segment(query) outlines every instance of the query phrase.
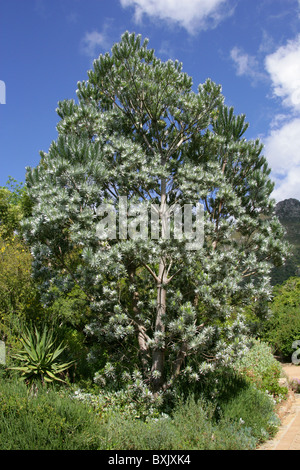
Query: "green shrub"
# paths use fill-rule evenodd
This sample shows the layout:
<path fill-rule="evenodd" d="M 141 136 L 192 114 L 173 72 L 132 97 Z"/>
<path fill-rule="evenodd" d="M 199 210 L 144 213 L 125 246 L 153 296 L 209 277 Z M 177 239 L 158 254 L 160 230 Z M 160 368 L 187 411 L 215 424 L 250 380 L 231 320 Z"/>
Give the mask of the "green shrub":
<path fill-rule="evenodd" d="M 196 401 L 192 396 L 185 402 L 179 403 L 171 416 L 165 416 L 158 419 L 152 419 L 146 422 L 129 417 L 125 418 L 119 412 L 111 414 L 108 420 L 102 424 L 100 431 L 101 435 L 102 449 L 115 450 L 195 450 L 250 450 L 255 448 L 258 443 L 268 438 L 276 430 L 276 418 L 273 412 L 272 403 L 269 397 L 249 385 L 247 392 L 243 391 L 232 402 L 228 402 L 222 411 L 222 418 L 216 422 L 213 404 L 200 400 Z"/>
<path fill-rule="evenodd" d="M 45 326 L 41 335 L 36 327 L 32 331 L 26 327 L 21 338 L 23 348 L 11 356 L 13 360 L 16 360 L 20 365 L 9 368 L 21 372 L 21 378 L 28 384 L 32 384 L 37 382 L 46 383 L 50 383 L 54 381 L 58 381 L 62 382 L 60 375 L 69 368 L 72 362 L 66 363 L 61 363 L 58 358 L 66 347 L 62 347 L 62 343 L 57 346 L 55 346 L 56 339 L 52 331 Z"/>
<path fill-rule="evenodd" d="M 273 348 L 275 353 L 281 356 L 285 359 L 290 359 L 294 351 L 293 346 L 293 342 L 300 339 L 300 311 L 299 306 L 295 307 L 287 305 L 282 305 L 281 307 L 275 306 L 273 308 L 273 315 L 270 320 L 266 323 L 263 337 Z"/>
<path fill-rule="evenodd" d="M 179 442 L 177 449 L 190 450 L 244 450 L 254 448 L 256 444 L 256 438 L 251 433 L 251 429 L 241 426 L 240 420 L 232 420 L 225 417 L 219 420 L 216 420 L 215 404 L 201 399 L 197 401 L 191 396 L 185 403 L 179 404 L 173 415 L 173 425 L 177 430 Z"/>
<path fill-rule="evenodd" d="M 274 402 L 271 397 L 261 390 L 257 390 L 255 386 L 250 386 L 242 391 L 228 402 L 222 405 L 223 420 L 224 419 L 234 423 L 240 423 L 243 429 L 248 433 L 254 437 L 257 443 L 262 442 L 274 436 L 280 422 L 274 411 Z"/>
<path fill-rule="evenodd" d="M 200 380 L 192 382 L 185 380 L 179 379 L 175 385 L 173 392 L 169 400 L 171 409 L 176 403 L 176 397 L 183 397 L 186 401 L 190 395 L 203 398 L 206 402 L 210 402 L 214 403 L 216 412 L 221 402 L 225 402 L 237 394 L 241 390 L 247 386 L 247 381 L 245 377 L 240 374 L 240 372 L 232 367 L 220 367 L 212 371 L 208 371 L 201 376 Z"/>
<path fill-rule="evenodd" d="M 74 393 L 74 398 L 87 404 L 104 420 L 108 419 L 109 415 L 117 412 L 125 418 L 129 418 L 140 419 L 144 421 L 154 418 L 157 418 L 161 415 L 160 410 L 162 403 L 161 397 L 157 397 L 148 390 L 146 388 L 138 391 L 137 389 L 129 385 L 127 387 L 117 391 L 107 391 L 104 389 L 97 393 L 92 393 L 81 390 L 76 390 Z"/>
<path fill-rule="evenodd" d="M 203 402 L 197 402 L 191 398 L 185 403 L 179 403 L 172 417 L 165 415 L 158 418 L 152 419 L 146 422 L 132 417 L 125 418 L 120 412 L 111 414 L 107 422 L 101 427 L 102 441 L 103 445 L 106 449 L 139 450 L 202 450 L 211 448 L 214 444 L 212 439 L 214 427 L 212 420 L 212 410 Z"/>
<path fill-rule="evenodd" d="M 62 391 L 40 389 L 36 396 L 29 393 L 25 384 L 19 381 L 11 380 L 4 381 L 0 378 L 0 450 L 86 450 L 97 449 L 99 445 L 98 434 L 99 422 L 86 405 L 73 401 Z"/>
<path fill-rule="evenodd" d="M 253 345 L 241 360 L 236 365 L 238 372 L 244 376 L 246 380 L 255 385 L 258 390 L 266 391 L 274 397 L 278 401 L 286 397 L 288 390 L 287 388 L 279 385 L 279 380 L 282 370 L 280 363 L 274 358 L 270 346 L 265 343 L 255 339 Z"/>
<path fill-rule="evenodd" d="M 102 449 L 109 450 L 169 450 L 176 449 L 179 444 L 179 438 L 170 418 L 163 418 L 146 422 L 130 417 L 125 418 L 121 413 L 118 412 L 111 415 L 108 421 L 101 428 Z"/>
<path fill-rule="evenodd" d="M 274 298 L 270 305 L 270 309 L 272 314 L 271 318 L 266 322 L 263 334 L 263 339 L 269 343 L 273 348 L 275 353 L 285 358 L 289 358 L 290 359 L 294 351 L 293 348 L 293 342 L 300 339 L 300 311 L 299 307 L 300 303 L 300 277 L 291 277 L 281 285 L 274 288 Z"/>
<path fill-rule="evenodd" d="M 30 393 L 24 383 L 8 377 L 0 376 L 0 449 L 49 450 L 89 450 L 93 449 L 112 450 L 239 450 L 254 449 L 258 443 L 270 437 L 275 432 L 277 424 L 274 408 L 274 401 L 264 392 L 257 390 L 251 383 L 245 381 L 234 383 L 227 394 L 224 389 L 231 377 L 238 379 L 238 373 L 228 375 L 224 372 L 218 376 L 221 381 L 216 400 L 210 400 L 193 395 L 179 400 L 168 414 L 159 413 L 157 408 L 150 409 L 147 418 L 143 406 L 137 414 L 137 404 L 130 401 L 130 396 L 120 392 L 99 395 L 83 394 L 79 400 L 72 397 L 70 389 L 61 388 L 57 389 L 41 387 L 36 395 Z"/>
<path fill-rule="evenodd" d="M 191 450 L 196 449 L 210 449 L 213 444 L 213 437 L 214 423 L 213 425 L 214 408 L 213 404 L 207 402 L 202 399 L 196 401 L 194 397 L 190 397 L 185 403 L 179 403 L 173 415 L 173 423 L 180 436 L 181 449 L 187 449 Z"/>
<path fill-rule="evenodd" d="M 241 420 L 235 421 L 227 417 L 223 417 L 215 428 L 213 436 L 214 450 L 251 450 L 255 449 L 257 445 L 257 441 L 256 437 L 252 434 L 252 429 L 244 425 L 244 424 Z"/>
<path fill-rule="evenodd" d="M 296 393 L 300 393 L 300 379 L 298 378 L 293 378 L 290 383 L 290 386 L 292 390 Z"/>

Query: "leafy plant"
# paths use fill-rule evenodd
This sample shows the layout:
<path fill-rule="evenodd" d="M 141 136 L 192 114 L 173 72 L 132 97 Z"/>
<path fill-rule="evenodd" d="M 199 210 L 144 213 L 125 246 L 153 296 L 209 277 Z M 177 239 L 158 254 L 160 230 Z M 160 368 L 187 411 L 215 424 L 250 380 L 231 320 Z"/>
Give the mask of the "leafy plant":
<path fill-rule="evenodd" d="M 9 368 L 21 372 L 21 377 L 26 383 L 31 384 L 39 381 L 43 384 L 58 381 L 63 382 L 59 375 L 70 367 L 73 362 L 61 363 L 57 360 L 65 348 L 61 343 L 57 346 L 55 345 L 56 341 L 53 332 L 45 326 L 42 333 L 38 332 L 36 326 L 32 332 L 30 329 L 26 328 L 21 340 L 23 348 L 16 353 L 12 355 L 12 358 L 18 361 L 21 365 L 16 366 Z"/>
<path fill-rule="evenodd" d="M 259 340 L 255 340 L 253 345 L 240 361 L 238 361 L 236 366 L 238 371 L 251 383 L 259 390 L 266 391 L 273 396 L 276 400 L 280 400 L 286 397 L 288 391 L 287 388 L 280 385 L 279 380 L 282 370 L 280 363 L 274 358 L 272 351 L 269 345 Z"/>
<path fill-rule="evenodd" d="M 211 450 L 246 450 L 255 449 L 258 443 L 264 441 L 274 434 L 279 423 L 273 410 L 273 402 L 270 397 L 250 385 L 226 404 L 223 403 L 221 420 L 214 420 L 214 403 L 191 396 L 186 400 L 178 400 L 173 413 L 167 415 L 163 414 L 145 421 L 137 418 L 131 413 L 125 413 L 116 400 L 111 400 L 110 405 L 111 411 L 104 416 L 95 411 L 93 400 L 75 400 L 66 388 L 41 390 L 36 395 L 32 395 L 23 383 L 13 377 L 0 381 L 0 450 L 7 450 L 145 450 L 190 450 L 194 449 Z"/>
<path fill-rule="evenodd" d="M 290 384 L 292 390 L 297 393 L 300 393 L 300 379 L 298 378 L 293 378 Z"/>
<path fill-rule="evenodd" d="M 275 353 L 282 356 L 284 358 L 290 358 L 294 351 L 293 348 L 293 342 L 299 339 L 300 335 L 300 317 L 299 313 L 300 293 L 300 277 L 291 277 L 281 285 L 274 288 L 274 298 L 270 305 L 271 315 L 270 319 L 265 323 L 265 330 L 263 333 L 263 339 L 269 343 L 273 348 Z"/>
<path fill-rule="evenodd" d="M 280 422 L 278 417 L 274 412 L 274 402 L 270 396 L 266 392 L 259 390 L 253 385 L 249 384 L 249 386 L 241 391 L 238 395 L 234 397 L 226 403 L 222 405 L 222 412 L 224 423 L 229 422 L 237 423 L 238 422 L 242 425 L 241 429 L 248 432 L 255 438 L 257 443 L 266 441 L 268 439 L 274 436 L 278 429 Z"/>
<path fill-rule="evenodd" d="M 90 408 L 83 403 L 74 402 L 69 396 L 65 387 L 59 390 L 42 388 L 39 393 L 34 395 L 30 393 L 24 383 L 14 378 L 0 380 L 0 450 L 96 450 L 101 444 L 99 433 L 99 420 L 98 416 L 90 412 Z"/>
<path fill-rule="evenodd" d="M 35 283 L 32 276 L 32 257 L 28 248 L 21 239 L 16 234 L 5 239 L 0 236 L 0 333 L 1 339 L 6 341 L 10 344 L 16 343 L 20 330 L 20 325 L 25 324 L 30 321 L 36 323 L 37 319 L 43 316 L 45 311 L 39 301 L 39 294 Z M 0 216 L 0 224 L 2 223 Z"/>
<path fill-rule="evenodd" d="M 112 51 L 95 60 L 86 80 L 79 83 L 77 91 L 78 102 L 65 100 L 59 103 L 57 113 L 61 119 L 57 126 L 58 138 L 51 145 L 48 153 L 41 152 L 41 163 L 35 168 L 27 168 L 26 187 L 33 204 L 30 216 L 23 223 L 24 236 L 31 248 L 34 260 L 33 274 L 41 283 L 41 291 L 46 301 L 50 298 L 49 286 L 56 285 L 62 293 L 76 284 L 83 290 L 90 303 L 93 317 L 86 330 L 102 347 L 109 348 L 109 366 L 127 362 L 131 370 L 136 363 L 145 383 L 157 394 L 170 390 L 182 374 L 197 381 L 204 371 L 216 366 L 227 365 L 244 350 L 245 329 L 239 306 L 249 304 L 254 298 L 263 303 L 270 297 L 271 288 L 268 276 L 272 263 L 280 265 L 285 259 L 286 245 L 280 241 L 284 233 L 279 221 L 273 215 L 275 202 L 270 197 L 274 186 L 269 177 L 271 171 L 262 152 L 263 145 L 258 141 L 245 140 L 244 133 L 248 127 L 244 115 L 236 116 L 233 109 L 225 106 L 220 86 L 208 79 L 193 92 L 193 79 L 182 71 L 182 65 L 177 61 L 162 62 L 141 36 L 125 32 L 120 41 L 112 47 Z M 183 234 L 169 213 L 176 210 L 181 219 L 185 207 L 196 208 L 201 200 L 203 208 L 201 230 Z M 123 225 L 122 213 L 131 215 L 143 201 L 141 217 Z M 106 223 L 101 214 L 106 207 L 119 225 L 119 237 L 116 223 L 109 224 L 109 232 L 104 229 Z M 149 218 L 155 210 L 155 231 Z M 195 214 L 188 219 L 196 230 Z M 115 381 L 115 376 L 111 374 L 108 380 Z"/>

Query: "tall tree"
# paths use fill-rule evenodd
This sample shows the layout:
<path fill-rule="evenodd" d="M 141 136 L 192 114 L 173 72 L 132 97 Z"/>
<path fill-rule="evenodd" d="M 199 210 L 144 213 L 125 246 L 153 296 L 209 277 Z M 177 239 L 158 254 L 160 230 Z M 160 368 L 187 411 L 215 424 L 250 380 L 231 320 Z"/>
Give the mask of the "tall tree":
<path fill-rule="evenodd" d="M 0 236 L 4 238 L 9 238 L 14 236 L 14 234 L 20 234 L 20 223 L 22 219 L 30 214 L 31 207 L 30 206 L 30 200 L 26 192 L 26 188 L 23 187 L 23 183 L 18 183 L 13 177 L 9 177 L 5 187 L 0 187 Z"/>
<path fill-rule="evenodd" d="M 40 164 L 27 172 L 27 186 L 33 202 L 32 216 L 25 223 L 25 232 L 35 258 L 35 274 L 44 279 L 44 291 L 54 284 L 63 290 L 78 284 L 89 297 L 96 320 L 88 327 L 89 331 L 108 343 L 119 341 L 119 348 L 112 349 L 111 364 L 114 357 L 123 370 L 139 368 L 145 381 L 157 392 L 168 389 L 180 374 L 198 379 L 204 371 L 219 362 L 229 363 L 244 346 L 244 327 L 240 314 L 243 306 L 254 298 L 265 299 L 270 295 L 269 272 L 272 263 L 281 263 L 284 252 L 281 226 L 273 215 L 274 203 L 270 197 L 274 186 L 269 177 L 270 172 L 259 141 L 247 141 L 243 136 L 247 128 L 244 116 L 235 116 L 232 109 L 225 106 L 220 86 L 208 80 L 193 91 L 192 79 L 182 71 L 181 63 L 159 60 L 141 37 L 127 32 L 110 52 L 95 61 L 86 81 L 78 83 L 78 104 L 73 100 L 59 102 L 58 140 L 52 143 L 48 153 L 42 152 Z M 203 207 L 204 241 L 192 248 L 191 234 L 175 232 L 182 227 L 174 222 L 183 207 L 195 208 L 200 201 Z M 108 212 L 107 221 L 111 221 L 105 239 L 99 235 L 99 224 L 103 227 L 103 206 Z M 140 214 L 140 218 L 132 217 L 140 208 L 137 204 L 143 202 L 149 210 Z M 192 216 L 194 234 L 198 232 L 199 216 Z M 112 372 L 112 365 L 107 363 L 106 372 Z M 170 223 L 170 209 L 175 213 Z M 161 223 L 157 232 L 157 219 Z"/>

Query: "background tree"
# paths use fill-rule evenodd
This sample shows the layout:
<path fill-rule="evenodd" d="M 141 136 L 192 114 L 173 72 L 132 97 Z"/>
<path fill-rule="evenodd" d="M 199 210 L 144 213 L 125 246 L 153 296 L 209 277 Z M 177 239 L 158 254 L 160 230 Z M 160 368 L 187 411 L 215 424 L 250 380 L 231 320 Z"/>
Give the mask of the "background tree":
<path fill-rule="evenodd" d="M 292 277 L 296 277 L 300 275 L 300 201 L 296 199 L 290 198 L 277 203 L 275 209 L 275 213 L 285 230 L 285 238 L 290 245 L 290 255 L 284 265 L 271 271 L 272 285 L 280 284 Z"/>
<path fill-rule="evenodd" d="M 292 354 L 296 351 L 293 347 L 293 343 L 300 340 L 300 277 L 291 277 L 281 285 L 275 286 L 273 294 L 275 295 L 269 305 L 270 311 L 270 317 L 264 325 L 264 330 L 262 334 L 263 339 L 266 341 L 272 346 L 274 353 L 280 356 L 284 359 L 291 361 Z"/>
<path fill-rule="evenodd" d="M 34 317 L 37 312 L 38 297 L 38 293 L 33 284 L 31 276 L 31 257 L 30 253 L 23 243 L 15 237 L 4 240 L 0 238 L 0 334 L 1 339 L 6 341 L 10 344 L 15 341 L 23 321 L 27 318 Z"/>
<path fill-rule="evenodd" d="M 20 231 L 20 223 L 24 215 L 30 215 L 30 201 L 26 194 L 26 190 L 21 183 L 18 183 L 13 177 L 9 177 L 5 187 L 0 187 L 0 236 L 3 238 L 11 237 Z"/>
<path fill-rule="evenodd" d="M 101 55 L 88 73 L 88 80 L 78 84 L 78 105 L 72 100 L 59 103 L 58 140 L 52 143 L 48 153 L 41 152 L 41 162 L 36 168 L 27 170 L 27 185 L 33 204 L 32 217 L 28 218 L 24 228 L 33 253 L 35 275 L 42 280 L 45 297 L 52 286 L 65 291 L 77 285 L 84 291 L 94 312 L 94 320 L 86 329 L 111 347 L 110 360 L 102 369 L 106 375 L 114 378 L 117 370 L 131 373 L 137 368 L 143 379 L 156 392 L 168 389 L 179 375 L 197 380 L 203 372 L 219 363 L 228 364 L 245 346 L 245 331 L 241 315 L 243 306 L 255 299 L 268 299 L 271 291 L 268 274 L 272 263 L 281 263 L 284 251 L 281 226 L 273 214 L 274 202 L 269 198 L 274 187 L 269 178 L 270 172 L 259 141 L 246 141 L 243 135 L 246 130 L 245 116 L 237 116 L 224 105 L 221 87 L 208 80 L 193 91 L 192 79 L 182 72 L 182 65 L 173 61 L 162 62 L 138 35 L 125 33 L 109 54 Z M 120 217 L 124 208 L 119 205 L 121 195 L 125 199 L 127 215 L 134 214 L 136 203 L 142 201 L 156 207 L 161 223 L 159 237 L 155 239 L 140 219 L 140 234 L 134 228 L 135 219 L 128 222 L 128 227 L 134 235 L 130 238 L 122 225 L 117 225 L 117 237 L 100 240 L 97 228 L 101 218 L 97 209 L 101 204 L 109 202 Z M 168 208 L 200 203 L 204 206 L 204 243 L 198 250 L 189 250 L 185 236 L 180 239 L 168 235 Z"/>
<path fill-rule="evenodd" d="M 49 293 L 53 299 L 50 307 L 46 308 L 41 302 L 38 287 L 38 280 L 33 278 L 32 263 L 33 259 L 29 247 L 23 239 L 21 226 L 23 218 L 30 214 L 31 208 L 31 202 L 23 185 L 10 177 L 6 185 L 0 188 L 0 318 L 0 339 L 6 341 L 8 356 L 9 358 L 11 350 L 18 346 L 18 341 L 25 329 L 33 324 L 39 328 L 44 328 L 45 324 L 54 329 L 59 338 L 65 342 L 67 346 L 65 353 L 71 354 L 76 361 L 72 371 L 76 368 L 76 372 L 86 375 L 86 367 L 82 362 L 86 362 L 85 339 L 83 328 L 89 317 L 89 307 L 85 295 L 79 288 L 75 287 L 69 292 L 65 293 L 54 288 Z"/>
<path fill-rule="evenodd" d="M 21 221 L 25 216 L 30 214 L 30 201 L 27 195 L 26 190 L 21 183 L 10 177 L 5 187 L 0 187 L 0 336 L 2 340 L 6 340 L 10 345 L 15 342 L 24 321 L 38 317 L 41 312 L 41 306 L 39 302 L 39 295 L 31 276 L 31 264 L 32 258 L 29 249 L 25 244 L 21 234 Z"/>

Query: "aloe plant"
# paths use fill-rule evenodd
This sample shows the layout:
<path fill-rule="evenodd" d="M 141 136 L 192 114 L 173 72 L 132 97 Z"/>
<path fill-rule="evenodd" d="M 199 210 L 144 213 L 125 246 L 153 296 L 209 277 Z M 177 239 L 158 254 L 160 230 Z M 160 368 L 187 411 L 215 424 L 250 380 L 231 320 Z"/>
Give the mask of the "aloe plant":
<path fill-rule="evenodd" d="M 9 368 L 21 372 L 21 377 L 27 384 L 31 384 L 35 382 L 41 382 L 42 384 L 49 383 L 56 381 L 65 382 L 58 376 L 72 365 L 73 361 L 62 363 L 57 360 L 57 359 L 65 349 L 61 342 L 57 347 L 53 331 L 44 326 L 43 333 L 40 333 L 36 327 L 32 331 L 26 327 L 21 339 L 23 348 L 16 352 L 12 357 L 19 365 Z"/>

